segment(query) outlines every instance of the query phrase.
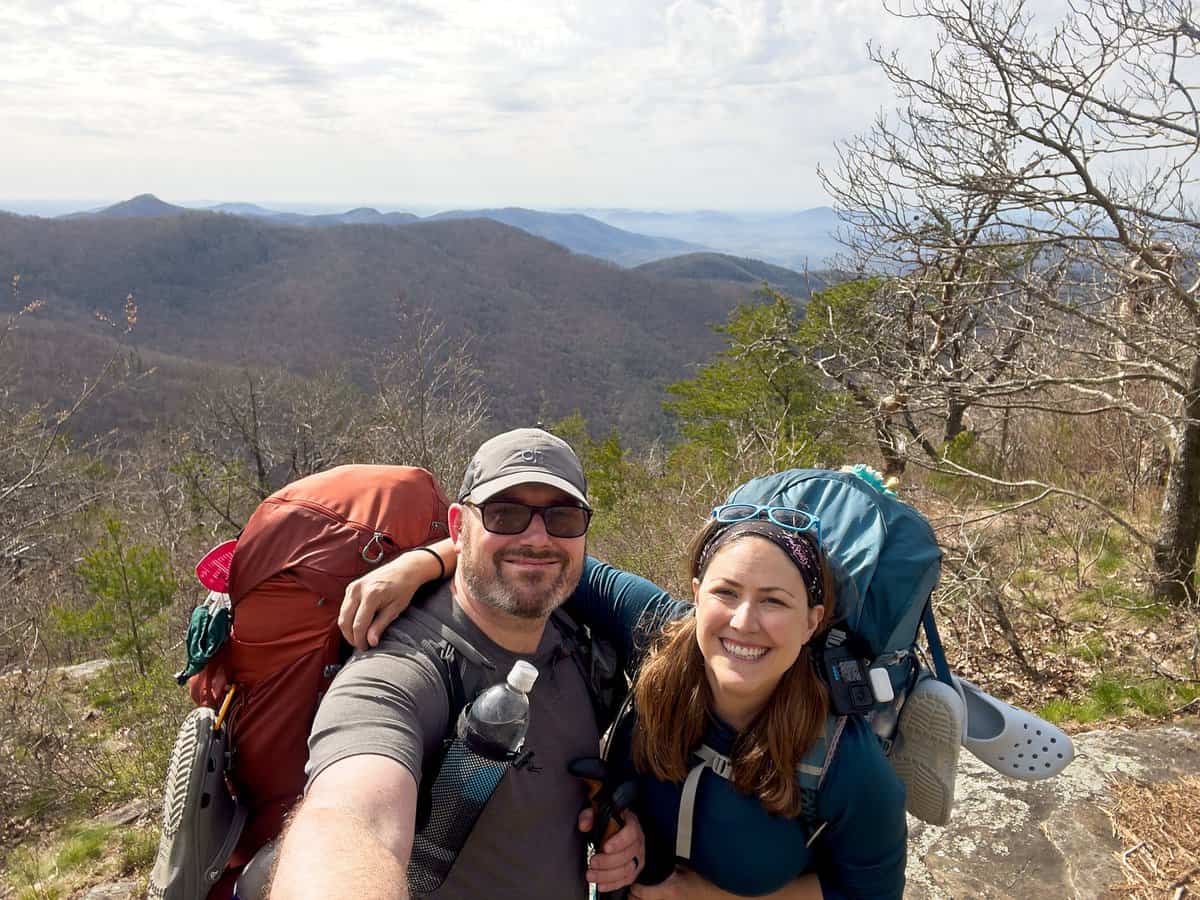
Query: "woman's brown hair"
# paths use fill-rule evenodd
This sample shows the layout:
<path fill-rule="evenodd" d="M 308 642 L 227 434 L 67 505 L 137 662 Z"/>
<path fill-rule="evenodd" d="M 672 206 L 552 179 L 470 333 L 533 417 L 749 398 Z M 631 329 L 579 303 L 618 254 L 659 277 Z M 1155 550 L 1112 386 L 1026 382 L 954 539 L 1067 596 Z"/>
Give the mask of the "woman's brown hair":
<path fill-rule="evenodd" d="M 794 817 L 800 813 L 801 796 L 795 772 L 805 753 L 822 734 L 829 707 L 828 691 L 815 670 L 810 647 L 833 618 L 835 603 L 834 579 L 823 553 L 819 553 L 823 615 L 820 627 L 776 686 L 765 707 L 736 740 L 731 754 L 733 782 L 739 791 L 757 796 L 770 814 Z M 688 774 L 690 753 L 700 744 L 709 722 L 712 697 L 696 635 L 696 617 L 691 614 L 668 624 L 651 647 L 634 684 L 634 695 L 639 723 L 633 739 L 634 766 L 664 781 L 683 782 Z M 689 553 L 691 577 L 701 579 L 713 555 L 704 553 L 709 544 L 730 525 L 712 520 L 691 542 Z M 722 545 L 741 540 L 769 541 L 762 535 L 731 535 Z"/>

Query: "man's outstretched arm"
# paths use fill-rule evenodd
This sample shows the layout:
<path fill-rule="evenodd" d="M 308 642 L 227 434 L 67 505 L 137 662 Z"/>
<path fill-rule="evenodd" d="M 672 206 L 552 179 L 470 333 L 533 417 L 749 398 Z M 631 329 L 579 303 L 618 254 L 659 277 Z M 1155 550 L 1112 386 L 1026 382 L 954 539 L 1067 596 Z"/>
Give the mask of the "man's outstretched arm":
<path fill-rule="evenodd" d="M 346 758 L 330 765 L 315 778 L 283 838 L 270 894 L 271 900 L 320 900 L 342 896 L 370 900 L 408 900 L 406 870 L 412 845 L 418 789 L 413 775 L 402 764 L 382 756 L 364 755 Z"/>

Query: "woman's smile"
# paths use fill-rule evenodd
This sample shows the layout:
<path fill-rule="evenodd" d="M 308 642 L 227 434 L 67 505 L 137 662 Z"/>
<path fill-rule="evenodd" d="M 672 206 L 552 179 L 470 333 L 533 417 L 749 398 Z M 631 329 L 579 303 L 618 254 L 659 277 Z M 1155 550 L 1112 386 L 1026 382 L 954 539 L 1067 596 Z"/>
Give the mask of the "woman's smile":
<path fill-rule="evenodd" d="M 757 661 L 768 652 L 769 648 L 761 646 L 739 642 L 729 638 L 720 638 L 721 645 L 726 652 L 737 659 L 745 661 Z"/>

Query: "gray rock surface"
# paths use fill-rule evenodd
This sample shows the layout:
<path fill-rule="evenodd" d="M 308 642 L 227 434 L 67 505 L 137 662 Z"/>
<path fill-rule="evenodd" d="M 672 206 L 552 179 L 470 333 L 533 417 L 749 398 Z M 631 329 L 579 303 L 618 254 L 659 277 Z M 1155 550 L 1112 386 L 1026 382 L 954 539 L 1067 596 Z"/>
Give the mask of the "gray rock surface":
<path fill-rule="evenodd" d="M 119 825 L 129 825 L 149 815 L 155 808 L 150 801 L 143 799 L 137 799 L 113 809 L 97 817 L 96 821 L 102 824 Z"/>
<path fill-rule="evenodd" d="M 116 664 L 114 660 L 108 659 L 96 659 L 74 665 L 58 667 L 55 671 L 65 676 L 83 681 L 89 681 Z"/>
<path fill-rule="evenodd" d="M 81 896 L 81 900 L 132 900 L 141 897 L 143 893 L 141 883 L 135 880 L 123 880 L 94 886 Z"/>
<path fill-rule="evenodd" d="M 960 758 L 954 811 L 949 825 L 941 829 L 910 818 L 907 898 L 914 900 L 966 900 L 970 898 L 1077 898 L 1081 900 L 1103 897 L 1108 886 L 1125 882 L 1116 855 L 1125 849 L 1112 834 L 1110 821 L 1101 808 L 1111 776 L 1122 775 L 1153 783 L 1200 773 L 1200 726 L 1178 724 L 1133 731 L 1090 732 L 1073 736 L 1077 757 L 1058 777 L 1032 784 L 1005 777 L 982 763 L 964 749 Z"/>

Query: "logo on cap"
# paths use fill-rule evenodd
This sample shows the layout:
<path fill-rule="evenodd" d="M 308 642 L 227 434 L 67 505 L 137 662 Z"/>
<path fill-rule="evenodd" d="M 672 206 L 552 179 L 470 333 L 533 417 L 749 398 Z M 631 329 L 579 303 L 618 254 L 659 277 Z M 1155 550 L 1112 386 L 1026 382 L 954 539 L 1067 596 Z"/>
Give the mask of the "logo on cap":
<path fill-rule="evenodd" d="M 524 463 L 530 463 L 536 465 L 541 465 L 543 454 L 541 450 L 536 448 L 530 448 L 517 451 L 518 460 Z"/>

